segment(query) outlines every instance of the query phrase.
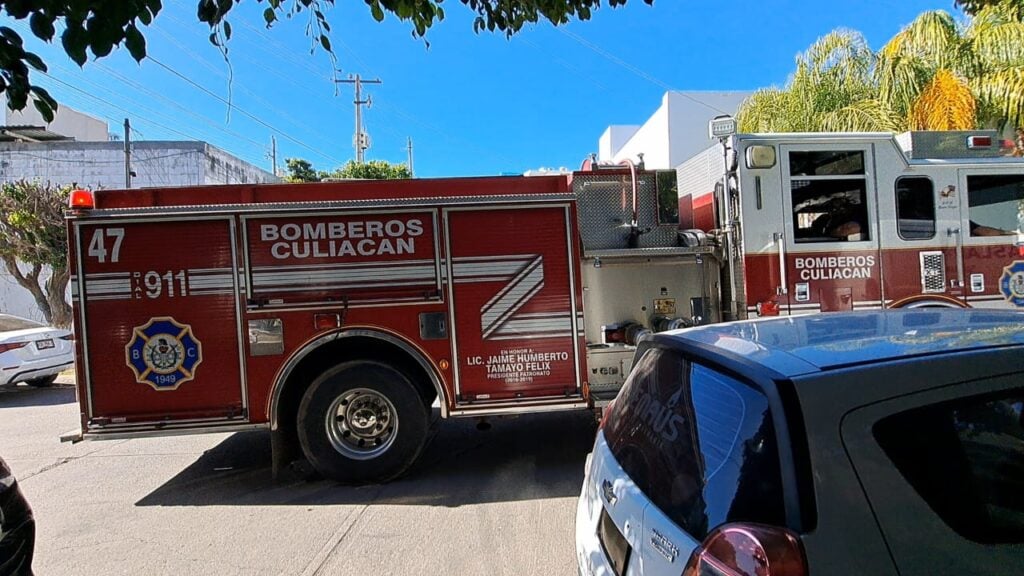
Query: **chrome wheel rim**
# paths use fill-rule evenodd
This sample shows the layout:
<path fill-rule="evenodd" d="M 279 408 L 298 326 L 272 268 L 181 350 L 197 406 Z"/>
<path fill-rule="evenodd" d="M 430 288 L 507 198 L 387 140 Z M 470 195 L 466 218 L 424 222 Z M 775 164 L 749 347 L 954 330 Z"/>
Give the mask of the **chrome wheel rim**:
<path fill-rule="evenodd" d="M 325 425 L 331 445 L 341 454 L 354 460 L 368 460 L 379 456 L 388 450 L 395 440 L 399 424 L 395 407 L 387 397 L 371 389 L 357 388 L 346 392 L 335 399 L 327 412 Z"/>

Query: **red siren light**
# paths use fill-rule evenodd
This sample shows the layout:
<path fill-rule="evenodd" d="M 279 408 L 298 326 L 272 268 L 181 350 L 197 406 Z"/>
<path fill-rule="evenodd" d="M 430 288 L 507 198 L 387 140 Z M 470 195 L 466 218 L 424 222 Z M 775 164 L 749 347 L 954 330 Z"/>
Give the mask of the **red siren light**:
<path fill-rule="evenodd" d="M 94 207 L 94 197 L 92 192 L 88 190 L 82 190 L 78 189 L 71 192 L 69 199 L 69 207 L 74 210 L 93 209 Z"/>

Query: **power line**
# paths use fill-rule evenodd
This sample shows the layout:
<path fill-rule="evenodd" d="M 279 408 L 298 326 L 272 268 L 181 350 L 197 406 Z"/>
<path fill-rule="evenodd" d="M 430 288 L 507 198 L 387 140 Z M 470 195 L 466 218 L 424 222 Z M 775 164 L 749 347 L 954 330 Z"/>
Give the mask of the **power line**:
<path fill-rule="evenodd" d="M 164 119 L 173 123 L 179 120 L 127 97 L 124 93 L 115 91 L 108 86 L 96 83 L 86 78 L 79 78 L 75 81 L 92 86 L 126 100 L 135 109 L 129 110 L 120 107 L 107 100 L 100 100 L 108 105 L 116 108 L 129 115 L 150 123 L 173 131 L 191 140 L 206 141 L 210 138 L 198 138 L 158 123 L 138 112 L 139 109 L 146 111 L 153 116 Z M 255 145 L 262 150 L 263 144 L 240 135 L 236 136 L 241 143 L 247 141 Z M 204 118 L 206 123 L 219 130 L 226 130 Z M 68 70 L 56 65 L 57 69 L 69 74 Z M 89 96 L 95 98 L 93 94 L 86 92 L 82 92 Z M 140 134 L 137 130 L 133 129 L 133 132 Z M 113 123 L 120 123 L 120 119 Z M 104 66 L 97 64 L 102 68 Z"/>
<path fill-rule="evenodd" d="M 318 139 L 322 137 L 322 133 L 312 129 L 307 125 L 291 116 L 287 111 L 278 107 L 273 103 L 269 102 L 260 95 L 247 87 L 243 82 L 237 81 L 232 77 L 224 73 L 221 69 L 204 58 L 178 40 L 175 36 L 157 27 L 152 28 L 162 35 L 182 52 L 220 77 L 227 78 L 229 84 L 236 85 L 246 94 L 271 113 L 285 120 L 293 127 L 304 133 L 307 137 L 311 136 Z M 264 63 L 255 62 L 253 63 L 265 70 L 270 70 Z M 172 14 L 167 17 L 172 21 L 184 24 Z M 291 82 L 295 78 L 285 78 Z M 331 159 L 328 155 L 323 157 Z"/>
<path fill-rule="evenodd" d="M 99 63 L 95 63 L 96 66 L 107 73 L 125 84 L 153 97 L 166 102 L 189 115 L 235 138 L 249 142 L 257 146 L 263 147 L 263 143 L 242 134 L 229 129 L 220 125 L 211 119 L 201 115 L 158 92 L 147 88 L 136 82 Z"/>
<path fill-rule="evenodd" d="M 190 140 L 200 141 L 204 140 L 170 127 L 141 116 L 134 112 L 114 104 L 106 100 L 59 79 L 46 72 L 38 71 L 37 73 L 41 74 L 58 83 L 68 88 L 123 112 L 129 115 L 133 115 L 151 124 L 169 131 L 184 137 Z"/>
<path fill-rule="evenodd" d="M 611 61 L 628 70 L 638 76 L 668 91 L 675 92 L 681 96 L 721 114 L 729 114 L 729 113 L 713 105 L 692 96 L 684 92 L 677 91 L 668 84 L 639 68 L 608 52 L 599 46 L 564 28 L 559 25 L 556 30 Z"/>
<path fill-rule="evenodd" d="M 228 100 L 220 96 L 206 88 L 174 69 L 151 56 L 145 58 L 210 96 L 225 104 L 231 109 L 233 109 L 263 126 L 278 133 L 294 143 L 336 163 L 341 164 L 341 161 L 314 148 L 293 137 L 285 132 L 264 121 L 257 116 L 233 104 Z"/>

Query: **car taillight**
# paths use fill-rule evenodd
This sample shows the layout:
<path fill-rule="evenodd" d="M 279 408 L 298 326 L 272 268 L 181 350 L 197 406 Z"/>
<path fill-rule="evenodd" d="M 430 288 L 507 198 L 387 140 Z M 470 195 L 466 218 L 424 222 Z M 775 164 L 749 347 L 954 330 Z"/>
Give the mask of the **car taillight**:
<path fill-rule="evenodd" d="M 0 353 L 3 353 L 12 350 L 21 348 L 27 346 L 29 342 L 20 342 L 16 343 L 0 343 Z"/>
<path fill-rule="evenodd" d="M 808 571 L 806 561 L 800 541 L 791 531 L 781 528 L 757 524 L 738 523 L 724 525 L 711 532 L 699 547 L 694 550 L 681 576 L 806 576 Z"/>

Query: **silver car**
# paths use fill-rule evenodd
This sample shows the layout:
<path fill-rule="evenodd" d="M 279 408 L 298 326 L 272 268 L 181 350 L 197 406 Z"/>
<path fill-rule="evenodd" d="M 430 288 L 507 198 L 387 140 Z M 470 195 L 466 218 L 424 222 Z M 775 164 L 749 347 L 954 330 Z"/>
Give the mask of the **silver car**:
<path fill-rule="evenodd" d="M 632 374 L 606 414 L 588 462 L 576 517 L 576 549 L 580 572 L 586 575 L 757 576 L 854 575 L 929 576 L 937 574 L 1007 575 L 1024 573 L 1024 312 L 920 309 L 901 311 L 835 313 L 708 326 L 653 336 L 640 344 Z"/>
<path fill-rule="evenodd" d="M 61 371 L 73 366 L 74 358 L 73 335 L 67 330 L 49 327 L 27 319 L 0 313 L 0 385 L 24 382 L 32 386 L 47 386 L 53 383 Z"/>

